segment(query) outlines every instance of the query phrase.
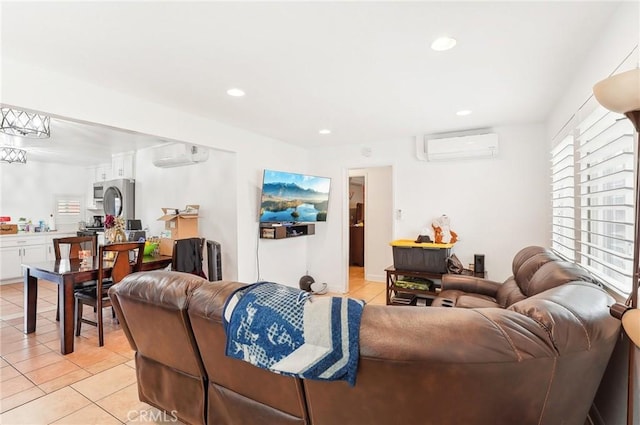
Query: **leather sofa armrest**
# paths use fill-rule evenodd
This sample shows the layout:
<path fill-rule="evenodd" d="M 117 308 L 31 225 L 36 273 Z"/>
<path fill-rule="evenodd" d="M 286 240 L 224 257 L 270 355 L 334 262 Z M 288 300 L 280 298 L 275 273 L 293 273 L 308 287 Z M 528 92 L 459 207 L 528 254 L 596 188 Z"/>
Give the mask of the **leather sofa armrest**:
<path fill-rule="evenodd" d="M 471 276 L 450 274 L 444 274 L 442 280 L 442 290 L 460 290 L 469 293 L 473 293 L 485 295 L 495 298 L 498 290 L 502 284 L 500 283 L 485 279 Z"/>

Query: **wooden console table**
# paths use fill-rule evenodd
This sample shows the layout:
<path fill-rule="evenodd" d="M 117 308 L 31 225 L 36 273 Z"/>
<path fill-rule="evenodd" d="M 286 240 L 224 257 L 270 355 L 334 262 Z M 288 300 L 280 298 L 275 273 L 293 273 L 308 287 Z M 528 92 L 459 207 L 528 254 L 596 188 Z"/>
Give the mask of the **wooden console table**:
<path fill-rule="evenodd" d="M 436 279 L 441 280 L 443 274 L 420 271 L 397 270 L 394 266 L 390 266 L 385 269 L 386 275 L 386 305 L 393 305 L 391 300 L 394 292 L 400 292 L 414 294 L 428 298 L 437 296 L 437 291 L 431 291 L 398 287 L 395 284 L 399 276 L 406 276 L 430 279 Z"/>
<path fill-rule="evenodd" d="M 385 269 L 386 275 L 386 305 L 392 305 L 392 297 L 394 293 L 400 292 L 418 295 L 422 298 L 434 298 L 439 294 L 436 287 L 433 291 L 429 290 L 412 289 L 396 286 L 395 284 L 399 276 L 405 276 L 429 279 L 441 280 L 444 274 L 421 271 L 398 270 L 394 266 L 390 266 Z M 483 273 L 476 273 L 470 270 L 465 270 L 463 274 L 482 278 L 486 277 L 486 271 Z"/>

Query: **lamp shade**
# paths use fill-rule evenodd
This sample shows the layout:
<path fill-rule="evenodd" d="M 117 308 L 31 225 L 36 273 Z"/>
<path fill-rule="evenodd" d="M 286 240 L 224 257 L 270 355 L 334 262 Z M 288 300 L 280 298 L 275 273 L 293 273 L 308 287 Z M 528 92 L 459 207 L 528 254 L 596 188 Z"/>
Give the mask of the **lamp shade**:
<path fill-rule="evenodd" d="M 600 104 L 611 111 L 623 114 L 632 111 L 640 110 L 640 68 L 633 69 L 633 70 L 614 75 L 597 83 L 593 88 L 594 95 Z"/>
<path fill-rule="evenodd" d="M 634 343 L 636 346 L 640 347 L 640 309 L 630 309 L 623 315 L 622 320 L 622 324 L 625 331 L 629 337 Z"/>

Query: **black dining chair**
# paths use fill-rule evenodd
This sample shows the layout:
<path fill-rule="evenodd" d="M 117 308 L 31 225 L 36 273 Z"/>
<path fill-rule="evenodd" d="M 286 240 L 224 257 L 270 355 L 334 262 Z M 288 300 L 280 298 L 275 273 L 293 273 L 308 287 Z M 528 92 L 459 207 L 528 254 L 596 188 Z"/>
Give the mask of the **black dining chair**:
<path fill-rule="evenodd" d="M 82 236 L 55 238 L 53 240 L 53 244 L 55 259 L 56 261 L 64 259 L 80 259 L 80 251 L 90 251 L 90 255 L 93 256 L 97 255 L 98 250 L 97 235 L 90 236 Z M 96 281 L 90 281 L 76 284 L 73 291 L 79 290 L 95 288 L 96 284 Z M 56 313 L 56 321 L 59 321 L 60 313 L 59 296 L 58 299 L 58 307 Z M 67 247 L 68 249 L 68 255 L 66 255 Z M 58 291 L 62 290 L 61 286 Z"/>
<path fill-rule="evenodd" d="M 99 346 L 104 346 L 103 308 L 112 306 L 108 293 L 109 287 L 115 285 L 129 274 L 140 270 L 142 264 L 145 242 L 126 242 L 106 245 L 100 245 L 98 253 L 98 278 L 96 287 L 92 289 L 83 290 L 75 292 L 76 306 L 77 310 L 76 323 L 76 336 L 80 336 L 82 323 L 90 324 L 98 327 L 98 336 Z M 93 321 L 83 317 L 83 309 L 84 305 L 90 305 L 96 310 L 97 320 Z M 105 259 L 105 253 L 113 253 L 114 259 Z M 110 269 L 110 280 L 107 279 L 106 272 Z M 135 260 L 131 264 L 130 257 L 131 252 Z"/>

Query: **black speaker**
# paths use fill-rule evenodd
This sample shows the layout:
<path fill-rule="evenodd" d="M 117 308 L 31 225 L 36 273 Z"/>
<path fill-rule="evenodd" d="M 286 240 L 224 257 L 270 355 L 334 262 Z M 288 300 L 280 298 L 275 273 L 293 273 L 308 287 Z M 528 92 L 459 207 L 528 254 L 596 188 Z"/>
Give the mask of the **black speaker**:
<path fill-rule="evenodd" d="M 208 281 L 217 281 L 222 280 L 221 248 L 221 244 L 215 241 L 207 240 L 206 246 L 207 244 Z"/>
<path fill-rule="evenodd" d="M 475 254 L 474 257 L 474 272 L 477 273 L 484 273 L 485 271 L 485 256 L 482 254 Z"/>

